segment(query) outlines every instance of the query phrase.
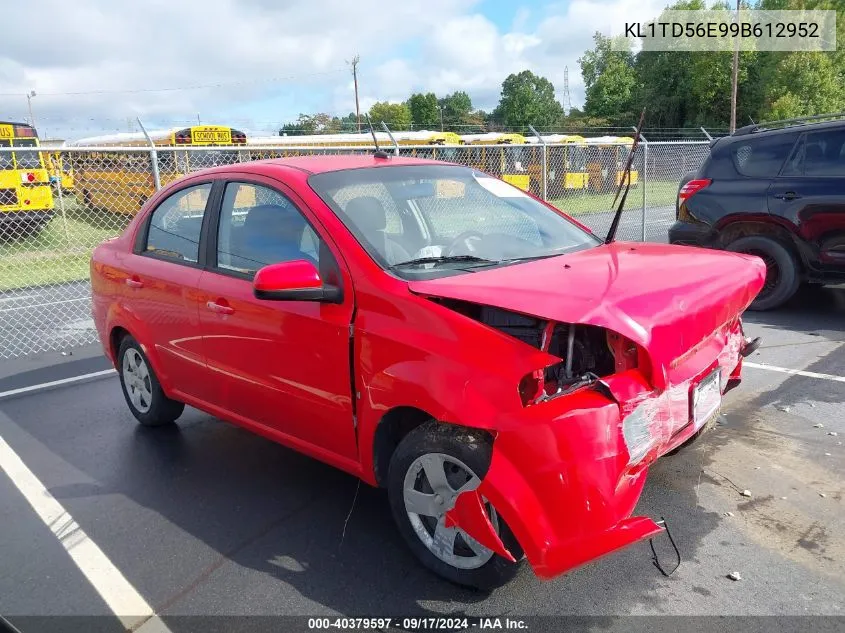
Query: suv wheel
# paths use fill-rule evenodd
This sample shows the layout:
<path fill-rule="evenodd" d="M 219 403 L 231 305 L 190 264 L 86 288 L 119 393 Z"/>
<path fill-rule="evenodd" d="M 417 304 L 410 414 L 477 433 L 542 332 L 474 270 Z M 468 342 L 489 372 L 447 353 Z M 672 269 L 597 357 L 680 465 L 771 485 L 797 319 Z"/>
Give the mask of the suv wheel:
<path fill-rule="evenodd" d="M 800 284 L 800 279 L 798 263 L 792 252 L 780 242 L 772 238 L 760 236 L 749 236 L 737 240 L 728 245 L 726 250 L 758 256 L 765 262 L 767 270 L 764 286 L 754 301 L 750 304 L 749 309 L 760 311 L 769 310 L 780 306 L 790 299 L 796 292 Z"/>

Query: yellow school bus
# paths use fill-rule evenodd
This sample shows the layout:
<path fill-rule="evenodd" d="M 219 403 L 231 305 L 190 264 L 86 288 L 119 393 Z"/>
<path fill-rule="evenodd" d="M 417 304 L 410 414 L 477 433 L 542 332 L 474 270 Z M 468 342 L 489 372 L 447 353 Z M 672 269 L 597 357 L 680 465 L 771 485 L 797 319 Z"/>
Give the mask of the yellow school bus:
<path fill-rule="evenodd" d="M 143 149 L 151 147 L 144 133 L 120 133 L 79 139 L 65 144 L 70 150 L 64 156 L 70 159 L 74 177 L 74 186 L 85 206 L 114 213 L 134 215 L 156 189 L 150 152 Z M 228 126 L 200 125 L 191 127 L 152 131 L 147 134 L 157 149 L 157 162 L 160 184 L 163 186 L 189 172 L 208 167 L 248 160 L 242 151 L 246 144 L 246 134 Z"/>
<path fill-rule="evenodd" d="M 542 136 L 542 143 L 537 137 L 527 137 L 527 142 L 531 145 L 530 149 L 526 148 L 526 158 L 531 179 L 532 193 L 540 195 L 542 184 L 542 144 L 546 143 L 547 159 L 546 163 L 547 173 L 547 194 L 549 198 L 556 198 L 573 191 L 582 191 L 588 188 L 589 180 L 586 161 L 587 155 L 587 148 L 584 137 L 577 135 L 551 134 Z"/>
<path fill-rule="evenodd" d="M 40 146 L 36 128 L 24 123 L 0 121 L 0 148 L 10 148 L 10 151 L 0 151 L 0 233 L 13 236 L 30 234 L 38 231 L 50 220 L 54 208 L 49 176 L 42 152 L 32 150 Z"/>
<path fill-rule="evenodd" d="M 286 135 L 274 136 L 252 136 L 246 140 L 252 159 L 276 158 L 309 154 L 350 153 L 362 153 L 371 152 L 374 146 L 373 135 L 369 133 L 349 133 L 341 134 Z M 393 132 L 392 136 L 383 131 L 374 133 L 380 149 L 389 152 L 395 150 L 394 141 L 400 148 L 400 154 L 445 160 L 448 153 L 441 149 L 460 145 L 460 136 L 451 132 L 420 131 L 411 131 Z"/>
<path fill-rule="evenodd" d="M 74 182 L 73 171 L 70 160 L 65 158 L 61 150 L 55 144 L 51 144 L 48 140 L 41 143 L 44 160 L 49 173 L 50 182 L 55 192 L 60 186 L 63 193 L 72 193 L 74 186 Z"/>
<path fill-rule="evenodd" d="M 463 162 L 472 167 L 482 170 L 526 191 L 532 190 L 532 180 L 528 167 L 529 157 L 525 154 L 526 137 L 520 134 L 492 132 L 488 133 L 460 135 L 460 139 L 466 147 L 459 152 L 464 158 Z"/>
<path fill-rule="evenodd" d="M 589 189 L 595 192 L 614 192 L 622 181 L 624 172 L 634 139 L 630 137 L 604 136 L 584 139 L 587 146 L 587 170 L 589 174 Z M 638 182 L 638 171 L 632 167 L 630 174 L 630 183 L 633 188 Z"/>

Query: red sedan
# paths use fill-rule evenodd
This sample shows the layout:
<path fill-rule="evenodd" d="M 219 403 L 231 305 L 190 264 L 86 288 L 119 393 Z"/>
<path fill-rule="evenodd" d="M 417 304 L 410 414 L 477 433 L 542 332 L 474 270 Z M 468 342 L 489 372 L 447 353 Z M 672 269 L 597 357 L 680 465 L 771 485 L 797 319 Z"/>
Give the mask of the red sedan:
<path fill-rule="evenodd" d="M 739 317 L 763 286 L 765 267 L 757 257 L 676 246 L 604 241 L 557 210 L 514 187 L 471 168 L 425 160 L 361 155 L 299 158 L 238 164 L 197 172 L 168 185 L 149 200 L 121 236 L 96 248 L 91 263 L 94 317 L 105 352 L 117 367 L 127 404 L 141 425 L 172 424 L 188 404 L 342 469 L 386 490 L 400 532 L 423 564 L 452 582 L 490 588 L 507 581 L 525 558 L 539 577 L 549 578 L 662 531 L 650 517 L 631 517 L 652 461 L 699 436 L 719 412 L 722 394 L 738 384 L 747 343 Z"/>

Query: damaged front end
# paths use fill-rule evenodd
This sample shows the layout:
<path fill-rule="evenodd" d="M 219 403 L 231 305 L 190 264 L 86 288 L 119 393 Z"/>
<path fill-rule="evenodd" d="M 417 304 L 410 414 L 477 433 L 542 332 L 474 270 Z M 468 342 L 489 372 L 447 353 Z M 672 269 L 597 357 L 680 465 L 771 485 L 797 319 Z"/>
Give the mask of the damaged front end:
<path fill-rule="evenodd" d="M 746 340 L 738 315 L 718 327 L 684 353 L 657 368 L 646 347 L 600 325 L 561 322 L 451 298 L 428 298 L 547 354 L 550 362 L 523 376 L 517 387 L 522 410 L 504 417 L 496 429 L 490 469 L 477 488 L 461 494 L 446 519 L 507 560 L 514 558 L 494 532 L 482 505 L 488 500 L 506 520 L 538 576 L 549 578 L 664 531 L 663 523 L 647 517 L 631 517 L 644 485 L 648 467 L 657 458 L 688 443 L 712 426 L 719 413 L 722 395 L 739 383 L 743 355 L 759 342 Z"/>

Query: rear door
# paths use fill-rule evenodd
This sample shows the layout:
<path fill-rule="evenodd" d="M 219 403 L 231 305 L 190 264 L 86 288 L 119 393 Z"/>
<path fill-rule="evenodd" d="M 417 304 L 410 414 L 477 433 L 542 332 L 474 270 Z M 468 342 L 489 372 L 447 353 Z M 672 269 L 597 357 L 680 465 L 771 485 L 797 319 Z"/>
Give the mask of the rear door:
<path fill-rule="evenodd" d="M 845 268 L 845 129 L 840 130 L 811 132 L 803 135 L 779 176 L 769 188 L 768 207 L 770 212 L 788 221 L 812 249 L 814 259 L 822 270 Z"/>
<path fill-rule="evenodd" d="M 154 348 L 161 380 L 169 387 L 189 397 L 212 402 L 215 391 L 209 377 L 202 351 L 201 338 L 198 333 L 199 319 L 197 300 L 197 286 L 204 262 L 204 254 L 200 244 L 207 219 L 206 208 L 210 202 L 213 182 L 190 183 L 163 199 L 151 213 L 138 233 L 133 253 L 128 256 L 121 273 L 125 307 L 138 322 L 139 330 L 136 335 L 142 345 Z"/>

